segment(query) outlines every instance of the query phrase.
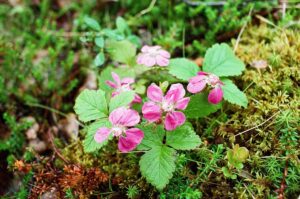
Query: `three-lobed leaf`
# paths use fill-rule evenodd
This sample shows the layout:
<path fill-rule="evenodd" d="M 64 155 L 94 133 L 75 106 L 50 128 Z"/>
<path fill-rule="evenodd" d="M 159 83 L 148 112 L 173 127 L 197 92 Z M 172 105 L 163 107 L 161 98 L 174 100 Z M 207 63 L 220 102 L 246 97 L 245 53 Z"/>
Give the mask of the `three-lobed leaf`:
<path fill-rule="evenodd" d="M 184 112 L 187 118 L 197 118 L 204 117 L 210 114 L 215 112 L 219 109 L 221 108 L 221 103 L 215 105 L 208 102 L 208 94 L 206 93 L 200 93 L 190 97 L 190 101 L 187 107 Z"/>
<path fill-rule="evenodd" d="M 141 143 L 138 147 L 137 149 L 140 150 L 148 150 L 153 148 L 162 146 L 163 144 L 163 140 L 165 133 L 164 127 L 162 125 L 158 125 L 150 124 L 146 126 L 144 125 L 140 125 L 136 127 L 140 129 L 144 132 L 144 137 Z"/>
<path fill-rule="evenodd" d="M 139 163 L 141 172 L 142 174 L 147 180 L 149 182 L 153 185 L 158 189 L 161 190 L 167 185 L 169 181 L 172 177 L 174 170 L 175 172 L 175 167 L 176 151 L 173 149 L 164 145 L 161 146 L 152 148 L 151 150 L 146 152 L 141 158 Z"/>
<path fill-rule="evenodd" d="M 222 86 L 223 94 L 223 98 L 229 102 L 243 107 L 247 107 L 248 101 L 246 95 L 241 91 L 238 88 L 231 80 L 227 79 L 222 79 L 222 82 L 225 84 Z"/>
<path fill-rule="evenodd" d="M 172 131 L 168 131 L 166 134 L 166 144 L 178 150 L 190 150 L 195 148 L 199 146 L 201 142 L 201 141 L 200 137 L 196 134 L 192 127 L 192 126 L 186 124 L 184 125 L 179 127 Z"/>
<path fill-rule="evenodd" d="M 83 144 L 84 150 L 85 152 L 90 153 L 95 151 L 101 148 L 102 147 L 107 144 L 108 140 L 105 141 L 101 143 L 97 143 L 94 138 L 94 136 L 97 130 L 102 127 L 108 127 L 110 126 L 110 122 L 105 118 L 94 122 L 88 126 L 87 127 L 87 134 L 85 135 L 85 139 L 83 140 Z"/>
<path fill-rule="evenodd" d="M 227 44 L 223 43 L 221 44 L 216 44 L 209 48 L 206 53 L 204 59 L 203 67 L 203 71 L 207 72 L 212 73 L 218 76 L 233 76 L 240 75 L 245 68 L 245 66 L 243 62 L 238 58 L 237 58 L 232 50 Z"/>
<path fill-rule="evenodd" d="M 79 117 L 79 120 L 86 122 L 106 117 L 108 112 L 107 109 L 107 103 L 105 97 L 105 92 L 101 90 L 91 90 L 85 89 L 87 90 L 82 91 L 78 97 L 76 99 L 74 109 L 76 113 Z"/>
<path fill-rule="evenodd" d="M 109 108 L 110 112 L 111 112 L 117 108 L 124 106 L 127 106 L 133 101 L 135 93 L 132 91 L 128 91 L 124 92 L 121 92 L 121 93 L 117 95 L 112 98 L 111 99 L 109 104 Z"/>
<path fill-rule="evenodd" d="M 168 68 L 169 66 L 169 73 L 178 78 L 179 79 L 187 81 L 192 77 L 196 76 L 199 69 L 196 63 L 185 58 L 173 58 L 175 59 L 171 59 Z"/>

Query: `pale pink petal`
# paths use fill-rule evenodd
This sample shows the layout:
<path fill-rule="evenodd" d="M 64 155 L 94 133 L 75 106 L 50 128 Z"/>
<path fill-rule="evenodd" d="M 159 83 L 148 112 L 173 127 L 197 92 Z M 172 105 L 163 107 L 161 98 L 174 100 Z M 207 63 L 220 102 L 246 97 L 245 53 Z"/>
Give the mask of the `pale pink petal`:
<path fill-rule="evenodd" d="M 117 88 L 117 85 L 113 82 L 109 80 L 105 81 L 106 84 L 112 88 Z"/>
<path fill-rule="evenodd" d="M 211 90 L 208 96 L 208 101 L 213 104 L 217 104 L 222 100 L 223 96 L 223 92 L 221 88 L 219 87 L 215 87 L 215 88 Z"/>
<path fill-rule="evenodd" d="M 194 80 L 196 79 L 192 80 L 194 78 L 192 78 L 189 83 L 187 87 L 187 90 L 191 93 L 196 93 L 200 92 L 205 88 L 207 83 L 206 82 L 205 80 L 201 80 L 197 82 Z"/>
<path fill-rule="evenodd" d="M 119 91 L 115 91 L 113 92 L 112 93 L 112 97 L 114 97 L 120 94 L 120 92 Z"/>
<path fill-rule="evenodd" d="M 123 107 L 119 107 L 110 113 L 109 117 L 109 121 L 114 125 L 120 125 L 130 127 L 128 126 L 133 126 L 139 123 L 140 119 L 140 117 L 137 111 Z"/>
<path fill-rule="evenodd" d="M 133 103 L 142 103 L 142 98 L 138 95 L 136 93 L 132 102 Z"/>
<path fill-rule="evenodd" d="M 170 103 L 175 103 L 181 99 L 185 96 L 185 90 L 182 84 L 178 83 L 176 84 L 172 84 L 165 97 L 166 100 Z"/>
<path fill-rule="evenodd" d="M 169 59 L 164 57 L 160 55 L 157 55 L 155 58 L 157 65 L 162 66 L 168 66 L 169 64 Z"/>
<path fill-rule="evenodd" d="M 155 84 L 153 83 L 148 87 L 147 92 L 147 97 L 152 101 L 157 102 L 161 102 L 163 97 L 163 93 L 160 87 L 159 87 Z"/>
<path fill-rule="evenodd" d="M 122 136 L 120 136 L 118 144 L 118 147 L 121 152 L 127 152 L 131 151 L 136 148 L 137 145 L 140 144 L 144 136 L 144 132 L 137 128 L 132 128 L 127 130 L 126 129 L 125 135 L 126 133 L 126 137 Z"/>
<path fill-rule="evenodd" d="M 111 112 L 109 116 L 109 120 L 115 127 L 115 125 L 119 125 L 124 119 L 123 117 L 127 109 L 128 108 L 122 107 L 120 107 L 116 109 Z"/>
<path fill-rule="evenodd" d="M 151 102 L 148 102 L 144 103 L 144 104 L 142 108 L 143 117 L 148 121 L 150 122 L 154 122 L 158 121 L 161 117 L 162 113 L 162 111 L 160 107 L 161 106 L 159 106 L 153 102 L 149 101 Z"/>
<path fill-rule="evenodd" d="M 146 53 L 148 52 L 151 47 L 147 45 L 146 45 L 141 48 L 141 52 Z"/>
<path fill-rule="evenodd" d="M 156 61 L 154 57 L 148 55 L 144 55 L 142 61 L 141 61 L 143 65 L 150 67 L 154 66 L 156 63 Z"/>
<path fill-rule="evenodd" d="M 124 84 L 130 84 L 134 83 L 134 79 L 132 78 L 126 77 L 128 78 L 123 78 L 121 81 L 122 86 Z"/>
<path fill-rule="evenodd" d="M 136 61 L 137 61 L 138 64 L 142 65 L 143 63 L 144 58 L 144 54 L 139 54 Z"/>
<path fill-rule="evenodd" d="M 162 49 L 158 51 L 159 55 L 163 56 L 164 58 L 168 58 L 169 60 L 170 56 L 170 53 L 168 51 L 164 50 L 163 50 Z"/>
<path fill-rule="evenodd" d="M 186 108 L 190 100 L 190 98 L 188 97 L 184 97 L 186 98 L 183 98 L 178 101 L 177 102 L 175 108 L 181 110 L 187 109 Z"/>
<path fill-rule="evenodd" d="M 101 143 L 105 141 L 105 139 L 106 141 L 110 133 L 110 129 L 105 127 L 101 127 L 103 128 L 99 128 L 94 136 L 95 141 L 99 143 Z"/>
<path fill-rule="evenodd" d="M 165 120 L 165 121 L 164 125 L 166 130 L 171 131 L 177 128 L 177 127 L 182 125 L 182 123 L 183 125 L 186 119 L 185 116 L 182 112 L 178 112 L 174 111 L 176 112 L 171 112 L 167 113 Z"/>
<path fill-rule="evenodd" d="M 121 85 L 121 81 L 119 75 L 113 72 L 111 74 L 117 85 Z"/>

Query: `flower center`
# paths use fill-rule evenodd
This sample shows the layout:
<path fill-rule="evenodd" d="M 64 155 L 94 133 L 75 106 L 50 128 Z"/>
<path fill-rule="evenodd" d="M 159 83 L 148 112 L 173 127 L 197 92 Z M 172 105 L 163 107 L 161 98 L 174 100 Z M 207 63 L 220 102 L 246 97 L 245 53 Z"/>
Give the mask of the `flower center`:
<path fill-rule="evenodd" d="M 163 100 L 161 106 L 164 111 L 167 112 L 173 111 L 175 108 L 175 104 L 167 102 L 166 100 Z"/>
<path fill-rule="evenodd" d="M 121 134 L 122 136 L 123 131 L 124 133 L 126 129 L 124 128 L 126 127 L 120 126 L 114 126 L 113 128 L 112 126 L 111 132 L 112 132 L 114 136 L 119 137 Z"/>
<path fill-rule="evenodd" d="M 210 85 L 214 87 L 215 86 L 219 84 L 220 82 L 220 80 L 218 76 L 211 74 L 208 76 L 208 81 Z"/>

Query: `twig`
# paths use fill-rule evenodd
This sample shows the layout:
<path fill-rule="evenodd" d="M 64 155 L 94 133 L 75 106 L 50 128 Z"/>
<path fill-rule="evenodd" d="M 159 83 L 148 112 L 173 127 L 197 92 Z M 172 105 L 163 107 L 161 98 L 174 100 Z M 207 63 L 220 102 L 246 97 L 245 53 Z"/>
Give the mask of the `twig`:
<path fill-rule="evenodd" d="M 182 0 L 187 4 L 193 6 L 205 5 L 206 6 L 222 6 L 226 4 L 227 3 L 226 1 L 210 2 L 197 1 L 195 2 L 196 1 L 186 0 Z"/>
<path fill-rule="evenodd" d="M 285 180 L 288 173 L 288 159 L 287 159 L 285 164 L 284 173 L 283 171 L 283 176 L 280 187 L 277 191 L 279 193 L 278 198 L 279 199 L 284 199 L 284 191 L 286 186 L 286 182 L 285 181 L 287 180 Z"/>
<path fill-rule="evenodd" d="M 138 18 L 147 13 L 151 11 L 153 8 L 156 2 L 156 0 L 152 0 L 149 6 L 145 9 L 139 12 L 136 16 Z"/>
<path fill-rule="evenodd" d="M 60 111 L 44 105 L 40 104 L 27 102 L 26 105 L 33 107 L 36 107 L 51 111 L 52 112 L 53 112 L 64 117 L 68 117 L 66 116 L 68 115 Z M 80 122 L 77 120 L 75 121 L 82 127 L 84 127 L 84 125 Z"/>
<path fill-rule="evenodd" d="M 50 142 L 55 153 L 55 154 L 67 164 L 69 164 L 69 162 L 63 157 L 55 146 L 54 142 L 53 141 L 54 138 L 52 132 L 51 134 L 51 129 L 49 129 L 48 132 L 47 131 L 50 141 Z"/>
<path fill-rule="evenodd" d="M 281 112 L 279 111 L 277 112 L 269 118 L 260 124 L 253 127 L 237 134 L 234 136 L 236 137 L 250 131 L 259 127 L 263 125 L 267 122 L 273 118 L 278 114 Z"/>
<path fill-rule="evenodd" d="M 235 44 L 234 51 L 235 52 L 236 52 L 238 45 L 240 41 L 242 35 L 249 21 L 247 20 L 244 24 L 239 34 Z M 251 20 L 251 17 L 254 6 L 252 6 L 248 14 L 248 16 Z"/>

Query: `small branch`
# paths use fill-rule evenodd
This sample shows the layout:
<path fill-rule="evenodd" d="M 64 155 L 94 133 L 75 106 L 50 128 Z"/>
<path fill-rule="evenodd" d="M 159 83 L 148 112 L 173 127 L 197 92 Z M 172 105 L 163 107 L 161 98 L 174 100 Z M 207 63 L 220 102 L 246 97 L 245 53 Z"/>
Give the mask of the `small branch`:
<path fill-rule="evenodd" d="M 249 21 L 247 20 L 244 24 L 238 36 L 236 43 L 235 42 L 234 52 L 236 52 L 238 45 L 240 41 L 242 35 Z M 248 14 L 248 16 L 251 20 L 251 17 L 254 6 L 252 6 Z"/>
<path fill-rule="evenodd" d="M 54 138 L 52 132 L 51 134 L 51 129 L 49 129 L 48 132 L 47 131 L 49 137 L 52 148 L 57 156 L 67 164 L 69 164 L 69 163 L 58 150 L 55 145 L 53 141 Z"/>
<path fill-rule="evenodd" d="M 269 118 L 262 123 L 251 128 L 237 134 L 234 136 L 236 137 L 250 131 L 259 127 L 263 125 L 270 120 L 280 113 L 280 111 L 277 112 Z"/>
<path fill-rule="evenodd" d="M 283 176 L 280 187 L 277 191 L 279 193 L 278 198 L 279 199 L 284 199 L 284 191 L 286 187 L 286 183 L 285 181 L 287 180 L 285 180 L 288 173 L 288 159 L 287 159 L 285 164 L 284 173 L 283 171 Z"/>
<path fill-rule="evenodd" d="M 145 9 L 138 13 L 136 16 L 138 18 L 147 13 L 151 11 L 153 8 L 156 2 L 156 0 L 152 0 L 149 6 L 147 6 L 149 7 Z"/>

